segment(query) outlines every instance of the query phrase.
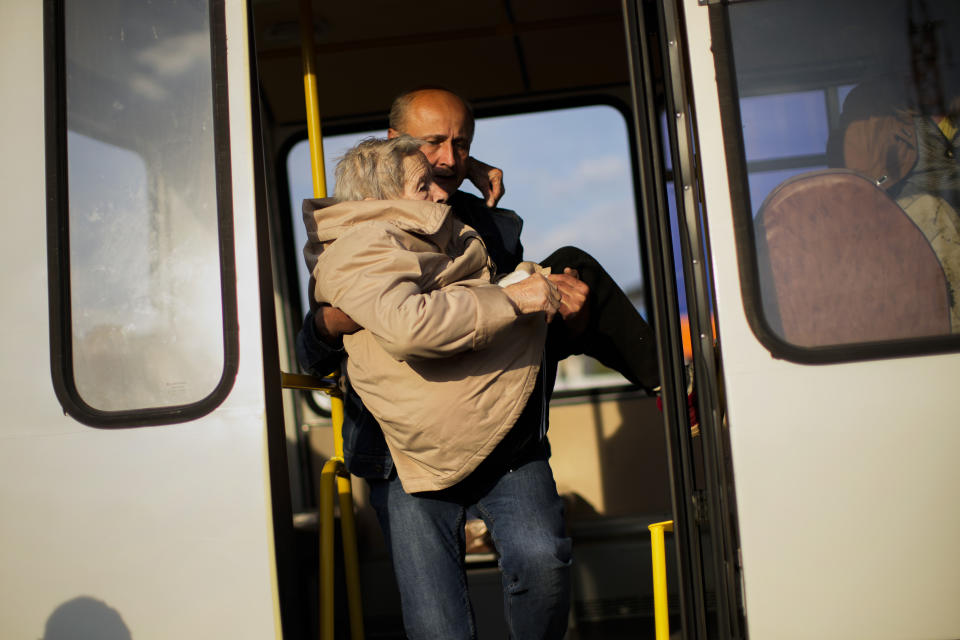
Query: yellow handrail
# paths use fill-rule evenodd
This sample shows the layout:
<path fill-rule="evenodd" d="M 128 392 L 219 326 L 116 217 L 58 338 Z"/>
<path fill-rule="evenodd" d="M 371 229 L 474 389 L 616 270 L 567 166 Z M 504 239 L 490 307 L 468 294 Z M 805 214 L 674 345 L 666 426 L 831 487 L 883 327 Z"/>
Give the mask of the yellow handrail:
<path fill-rule="evenodd" d="M 320 636 L 322 640 L 331 640 L 334 636 L 334 526 L 334 505 L 333 496 L 335 483 L 339 499 L 344 565 L 351 636 L 353 640 L 363 639 L 363 625 L 356 530 L 353 506 L 351 480 L 344 464 L 342 431 L 343 415 L 343 405 L 339 390 L 328 391 L 331 397 L 332 419 L 334 426 L 335 455 L 325 463 L 321 473 L 319 509 L 320 549 Z"/>
<path fill-rule="evenodd" d="M 281 372 L 281 383 L 283 388 L 312 391 L 330 391 L 338 388 L 338 383 L 336 378 L 332 377 L 322 378 L 309 375 Z"/>
<path fill-rule="evenodd" d="M 321 473 L 318 523 L 320 543 L 319 594 L 320 640 L 334 640 L 334 522 L 333 489 L 335 480 L 339 496 L 346 586 L 351 640 L 362 640 L 364 636 L 355 523 L 350 476 L 345 467 L 342 431 L 344 414 L 343 401 L 337 382 L 339 371 L 329 378 L 315 379 L 320 385 L 312 386 L 308 376 L 284 374 L 284 387 L 290 382 L 290 388 L 323 390 L 330 395 L 334 440 L 334 454 L 325 464 Z M 327 197 L 314 51 L 311 0 L 300 0 L 300 23 L 303 78 L 314 198 Z"/>
<path fill-rule="evenodd" d="M 669 626 L 667 592 L 667 585 L 664 532 L 673 532 L 673 521 L 665 521 L 648 525 L 651 537 L 651 551 L 653 582 L 654 612 L 655 622 L 655 640 L 669 640 Z"/>
<path fill-rule="evenodd" d="M 308 135 L 313 183 L 313 194 L 315 198 L 323 198 L 327 196 L 326 187 L 320 117 L 313 40 L 313 24 L 311 0 L 300 0 L 300 16 L 301 52 Z"/>
<path fill-rule="evenodd" d="M 330 396 L 334 441 L 334 455 L 326 461 L 321 472 L 319 492 L 319 510 L 318 527 L 320 550 L 319 574 L 320 590 L 319 614 L 321 640 L 333 640 L 335 631 L 334 620 L 334 524 L 335 520 L 333 496 L 335 484 L 339 499 L 344 564 L 351 640 L 362 640 L 364 636 L 357 541 L 351 481 L 344 462 L 342 428 L 344 418 L 342 397 L 336 374 L 323 378 L 307 375 L 282 372 L 281 377 L 282 388 L 325 392 Z"/>

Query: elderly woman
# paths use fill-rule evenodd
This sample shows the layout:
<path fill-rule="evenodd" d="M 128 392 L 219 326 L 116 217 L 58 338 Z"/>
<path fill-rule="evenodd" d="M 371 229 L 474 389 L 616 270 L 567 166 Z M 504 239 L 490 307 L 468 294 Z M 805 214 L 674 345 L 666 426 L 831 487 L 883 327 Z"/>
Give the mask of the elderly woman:
<path fill-rule="evenodd" d="M 409 493 L 447 489 L 464 479 L 487 458 L 521 418 L 536 384 L 544 350 L 546 326 L 561 304 L 556 287 L 527 263 L 531 276 L 504 287 L 493 282 L 494 267 L 477 232 L 454 217 L 433 183 L 430 166 L 413 138 L 401 137 L 388 140 L 368 139 L 347 152 L 336 168 L 336 200 L 306 201 L 303 212 L 309 238 L 303 254 L 315 279 L 314 302 L 331 304 L 349 314 L 363 329 L 344 338 L 350 382 L 382 428 L 404 490 Z M 525 422 L 542 421 L 541 391 Z M 537 434 L 536 428 L 526 428 L 526 436 Z"/>

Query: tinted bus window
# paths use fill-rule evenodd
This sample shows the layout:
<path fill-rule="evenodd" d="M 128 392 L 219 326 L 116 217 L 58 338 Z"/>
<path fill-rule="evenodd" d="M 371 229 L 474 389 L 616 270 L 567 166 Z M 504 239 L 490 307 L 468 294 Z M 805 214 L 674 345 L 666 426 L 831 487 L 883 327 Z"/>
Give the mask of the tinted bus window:
<path fill-rule="evenodd" d="M 221 209 L 229 215 L 229 195 L 218 197 L 218 181 L 229 177 L 216 167 L 210 7 L 206 2 L 99 0 L 63 4 L 63 50 L 66 139 L 65 194 L 60 194 L 60 210 L 66 217 L 68 256 L 61 256 L 61 287 L 68 292 L 68 307 L 61 310 L 69 342 L 60 346 L 70 356 L 64 377 L 78 407 L 92 422 L 146 409 L 154 411 L 200 403 L 217 389 L 224 375 L 227 356 L 221 274 Z"/>
<path fill-rule="evenodd" d="M 949 336 L 960 329 L 960 174 L 955 150 L 960 99 L 960 73 L 954 35 L 960 28 L 960 4 L 952 0 L 820 1 L 769 0 L 728 6 L 741 123 L 740 132 L 749 203 L 742 203 L 740 212 L 754 232 L 743 249 L 753 253 L 757 265 L 762 322 L 779 343 L 844 358 L 844 348 Z"/>

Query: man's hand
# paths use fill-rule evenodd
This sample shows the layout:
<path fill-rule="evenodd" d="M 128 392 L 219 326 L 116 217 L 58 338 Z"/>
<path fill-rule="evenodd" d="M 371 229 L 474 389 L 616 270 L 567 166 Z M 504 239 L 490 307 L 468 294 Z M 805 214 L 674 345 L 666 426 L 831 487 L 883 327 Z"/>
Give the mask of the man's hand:
<path fill-rule="evenodd" d="M 314 322 L 318 335 L 322 337 L 324 341 L 331 345 L 339 345 L 342 341 L 342 336 L 356 332 L 362 328 L 349 316 L 339 309 L 328 305 L 321 305 L 314 311 Z"/>
<path fill-rule="evenodd" d="M 564 269 L 564 274 L 552 274 L 547 278 L 556 285 L 560 294 L 560 306 L 558 311 L 571 335 L 576 336 L 581 334 L 586 328 L 589 317 L 589 310 L 587 306 L 587 300 L 590 290 L 588 285 L 580 279 L 577 270 L 568 267 Z"/>
<path fill-rule="evenodd" d="M 479 161 L 471 156 L 467 162 L 467 177 L 474 184 L 484 197 L 487 207 L 494 208 L 506 192 L 503 183 L 503 171 Z"/>
<path fill-rule="evenodd" d="M 542 311 L 546 313 L 546 320 L 550 323 L 560 306 L 560 294 L 556 285 L 541 274 L 536 273 L 519 282 L 505 287 L 504 291 L 517 308 L 520 314 L 529 314 Z"/>

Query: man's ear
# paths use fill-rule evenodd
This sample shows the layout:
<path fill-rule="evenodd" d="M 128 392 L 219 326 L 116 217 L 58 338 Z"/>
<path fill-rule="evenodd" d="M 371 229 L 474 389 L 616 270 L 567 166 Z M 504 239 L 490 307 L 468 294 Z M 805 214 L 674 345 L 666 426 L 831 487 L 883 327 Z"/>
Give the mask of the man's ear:
<path fill-rule="evenodd" d="M 392 139 L 397 137 L 401 135 L 398 131 L 392 128 L 388 128 L 387 137 L 388 139 Z"/>

